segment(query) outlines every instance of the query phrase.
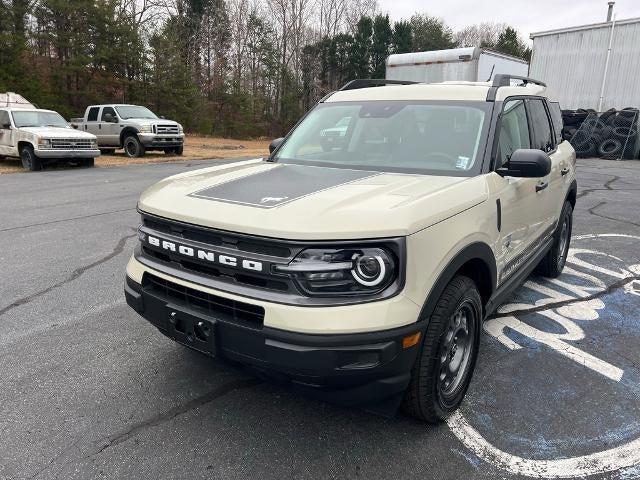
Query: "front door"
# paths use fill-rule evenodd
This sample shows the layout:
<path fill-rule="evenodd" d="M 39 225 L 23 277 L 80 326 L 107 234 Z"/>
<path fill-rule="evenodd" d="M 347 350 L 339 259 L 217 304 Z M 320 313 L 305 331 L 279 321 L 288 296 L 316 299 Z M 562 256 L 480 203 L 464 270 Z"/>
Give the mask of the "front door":
<path fill-rule="evenodd" d="M 103 138 L 102 144 L 112 146 L 119 146 L 119 136 L 120 130 L 118 121 L 118 117 L 114 108 L 112 107 L 106 106 L 102 109 L 100 122 L 101 134 Z"/>
<path fill-rule="evenodd" d="M 548 178 L 526 178 L 504 177 L 492 172 L 493 190 L 496 194 L 494 200 L 500 213 L 499 228 L 499 243 L 496 247 L 496 258 L 498 265 L 498 283 L 502 283 L 506 279 L 528 260 L 548 230 L 547 208 L 545 201 L 548 195 L 548 188 L 543 188 Z M 532 148 L 533 134 L 528 118 L 524 99 L 507 99 L 504 103 L 500 121 L 500 129 L 498 133 L 497 168 L 507 163 L 515 150 Z"/>
<path fill-rule="evenodd" d="M 11 127 L 11 123 L 10 118 L 8 111 L 4 110 L 0 110 L 0 155 L 6 156 L 10 155 L 14 155 L 17 153 L 15 149 L 13 139 L 14 131 Z"/>

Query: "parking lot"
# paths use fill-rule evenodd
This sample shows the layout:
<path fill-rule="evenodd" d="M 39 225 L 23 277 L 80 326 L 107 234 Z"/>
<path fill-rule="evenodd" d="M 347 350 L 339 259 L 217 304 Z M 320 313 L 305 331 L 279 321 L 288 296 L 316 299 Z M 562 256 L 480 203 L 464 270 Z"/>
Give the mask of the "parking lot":
<path fill-rule="evenodd" d="M 626 479 L 640 478 L 640 183 L 640 161 L 579 160 L 579 188 L 571 252 L 564 274 L 553 282 L 534 277 L 484 326 L 486 330 L 474 379 L 462 408 L 448 423 L 435 428 L 401 416 L 393 420 L 314 401 L 255 378 L 233 366 L 199 355 L 168 340 L 126 306 L 122 292 L 124 267 L 137 240 L 136 200 L 141 190 L 163 177 L 213 163 L 208 161 L 61 170 L 0 176 L 0 265 L 0 479 L 177 478 L 432 478 L 436 479 L 589 478 Z"/>

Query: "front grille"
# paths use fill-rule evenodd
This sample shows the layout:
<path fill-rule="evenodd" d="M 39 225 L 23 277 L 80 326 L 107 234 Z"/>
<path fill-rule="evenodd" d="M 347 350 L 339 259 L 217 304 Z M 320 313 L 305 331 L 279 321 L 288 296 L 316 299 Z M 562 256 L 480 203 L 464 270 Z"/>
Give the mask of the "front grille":
<path fill-rule="evenodd" d="M 300 249 L 287 247 L 276 240 L 258 238 L 246 235 L 220 231 L 173 221 L 143 214 L 142 218 L 143 226 L 153 232 L 157 232 L 161 238 L 164 233 L 176 238 L 200 243 L 231 255 L 263 262 L 264 268 L 261 272 L 227 266 L 217 263 L 207 263 L 167 250 L 152 247 L 143 243 L 141 247 L 142 254 L 147 257 L 184 271 L 205 276 L 227 284 L 239 285 L 282 293 L 295 293 L 298 289 L 283 275 L 274 275 L 268 267 L 271 263 L 288 264 Z"/>
<path fill-rule="evenodd" d="M 92 149 L 92 141 L 89 139 L 51 139 L 51 148 L 54 149 L 75 150 L 88 149 Z"/>
<path fill-rule="evenodd" d="M 156 134 L 164 134 L 177 135 L 179 132 L 178 126 L 174 125 L 157 125 L 155 126 L 156 130 Z"/>
<path fill-rule="evenodd" d="M 144 273 L 142 284 L 143 290 L 172 303 L 205 313 L 211 317 L 261 327 L 264 320 L 264 308 L 256 305 L 229 299 L 183 286 L 148 273 Z"/>

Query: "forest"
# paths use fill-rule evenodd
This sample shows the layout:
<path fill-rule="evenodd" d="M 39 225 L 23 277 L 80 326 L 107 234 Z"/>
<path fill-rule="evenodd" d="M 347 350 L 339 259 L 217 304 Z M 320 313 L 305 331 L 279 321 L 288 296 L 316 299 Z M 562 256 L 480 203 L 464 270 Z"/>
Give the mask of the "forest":
<path fill-rule="evenodd" d="M 57 110 L 66 118 L 81 116 L 88 104 L 108 102 L 144 104 L 159 114 L 181 122 L 187 132 L 238 138 L 277 136 L 288 130 L 306 110 L 326 94 L 354 78 L 385 78 L 385 60 L 389 54 L 450 48 L 458 46 L 480 46 L 528 59 L 532 52 L 514 28 L 501 23 L 481 23 L 455 31 L 442 20 L 425 12 L 417 12 L 409 18 L 392 21 L 374 0 L 0 0 L 0 92 L 15 91 L 41 107 Z"/>

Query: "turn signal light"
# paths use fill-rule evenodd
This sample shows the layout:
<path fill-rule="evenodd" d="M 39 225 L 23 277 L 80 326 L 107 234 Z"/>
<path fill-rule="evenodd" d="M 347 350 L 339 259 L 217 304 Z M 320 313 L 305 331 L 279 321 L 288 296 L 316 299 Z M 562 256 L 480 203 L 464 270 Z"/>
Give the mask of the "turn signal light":
<path fill-rule="evenodd" d="M 406 336 L 402 339 L 402 345 L 403 349 L 406 349 L 411 347 L 415 345 L 419 342 L 421 336 L 421 332 L 419 331 L 413 334 Z"/>

